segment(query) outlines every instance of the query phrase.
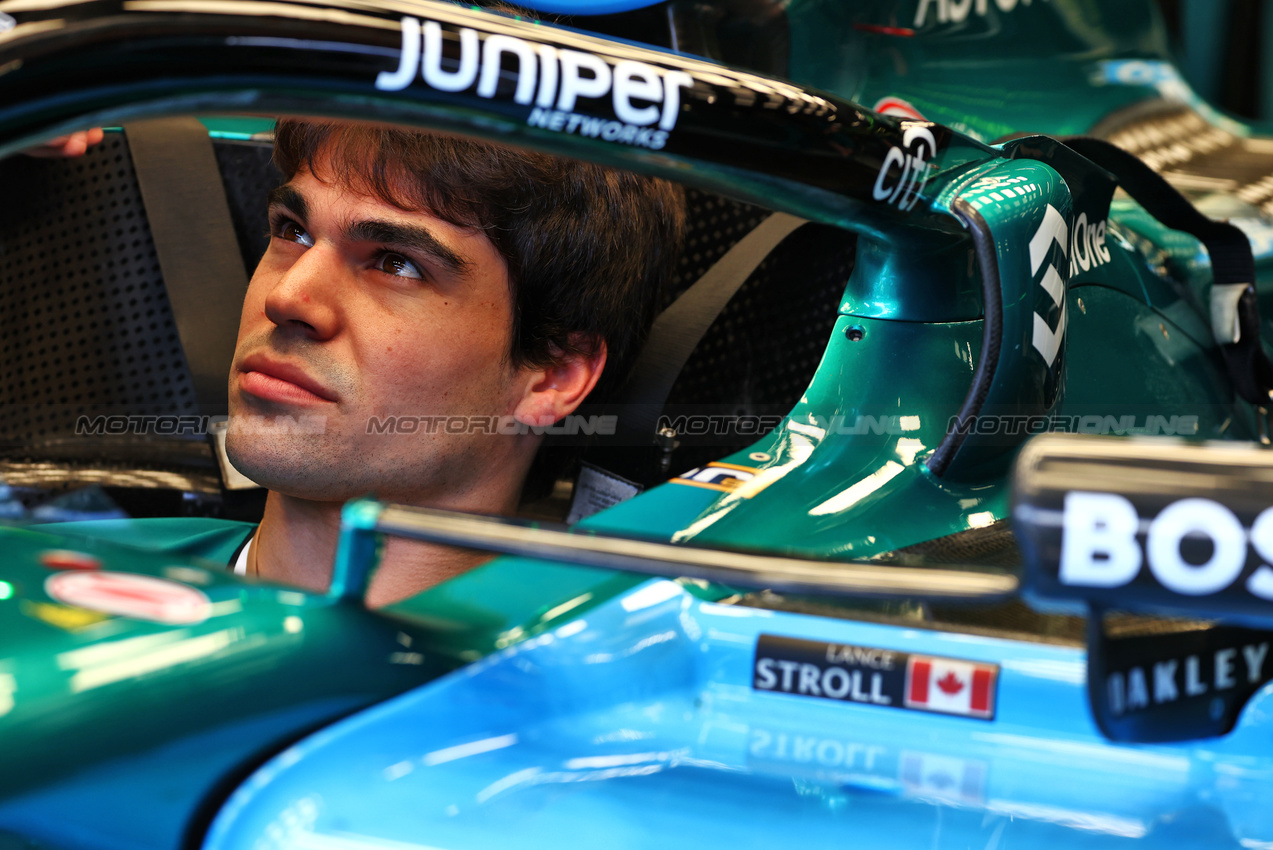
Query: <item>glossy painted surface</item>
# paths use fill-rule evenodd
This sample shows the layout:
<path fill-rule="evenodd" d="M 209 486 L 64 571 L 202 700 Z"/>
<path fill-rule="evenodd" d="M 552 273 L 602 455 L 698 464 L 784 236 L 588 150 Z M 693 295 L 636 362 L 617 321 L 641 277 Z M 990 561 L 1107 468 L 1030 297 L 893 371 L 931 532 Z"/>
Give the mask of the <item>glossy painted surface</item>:
<path fill-rule="evenodd" d="M 17 23 L 0 46 L 0 60 L 11 69 L 0 78 L 0 148 L 19 149 L 26 134 L 98 118 L 103 109 L 118 119 L 156 112 L 295 112 L 425 124 L 651 170 L 704 186 L 714 183 L 737 195 L 772 201 L 777 194 L 790 209 L 816 219 L 874 228 L 913 218 L 929 227 L 953 229 L 954 224 L 922 203 L 905 209 L 872 197 L 878 171 L 892 148 L 904 146 L 900 122 L 786 83 L 685 56 L 641 48 L 443 3 L 422 3 L 412 10 L 451 35 L 442 41 L 449 58 L 467 60 L 465 84 L 428 85 L 411 61 L 401 81 L 404 31 L 420 37 L 419 17 L 404 28 L 402 10 L 391 2 L 362 4 L 356 14 L 336 3 L 321 13 L 302 3 L 228 7 L 204 0 L 177 0 L 173 3 L 130 5 L 109 18 L 113 42 L 97 37 L 106 19 L 88 1 L 15 12 Z M 641 61 L 640 73 L 667 80 L 655 112 L 629 98 L 558 92 L 558 72 L 489 73 L 483 86 L 477 72 L 485 38 L 506 37 L 499 50 L 558 56 L 562 50 L 614 67 L 625 61 Z M 994 154 L 979 143 L 935 127 L 935 154 L 928 157 L 937 172 Z M 625 116 L 650 133 L 623 135 Z M 171 67 L 175 73 L 156 78 L 155 67 Z M 603 135 L 595 119 L 616 125 Z"/>
<path fill-rule="evenodd" d="M 1074 648 L 797 616 L 697 601 L 672 584 L 655 580 L 561 627 L 308 738 L 257 772 L 225 805 L 204 847 L 217 850 L 254 847 L 431 848 L 559 847 L 755 847 L 780 845 L 798 836 L 802 847 L 1253 847 L 1273 837 L 1269 806 L 1273 760 L 1264 754 L 1269 690 L 1262 691 L 1233 735 L 1188 746 L 1117 746 L 1100 739 L 1085 710 L 1083 653 Z M 754 690 L 752 684 L 755 643 L 760 633 L 1001 663 L 996 719 L 988 721 Z"/>
<path fill-rule="evenodd" d="M 387 840 L 499 847 L 599 835 L 609 843 L 773 843 L 798 823 L 810 842 L 843 844 L 847 833 L 888 846 L 1023 843 L 1164 843 L 1191 828 L 1201 846 L 1269 842 L 1266 695 L 1258 695 L 1232 737 L 1197 748 L 1119 748 L 1100 742 L 1084 710 L 1080 650 L 756 612 L 698 602 L 676 589 L 606 572 L 503 558 L 373 617 L 347 602 L 267 591 L 217 574 L 206 588 L 214 606 L 237 600 L 243 610 L 194 626 L 119 625 L 109 634 L 32 621 L 21 602 L 40 602 L 31 538 L 13 531 L 16 594 L 0 628 L 12 631 L 14 706 L 4 715 L 24 767 L 0 826 L 70 846 L 173 846 L 248 768 L 303 729 L 498 649 L 489 660 L 293 750 L 246 789 L 218 839 L 299 834 L 336 847 L 362 832 Z M 777 431 L 728 461 L 760 470 L 763 486 L 744 496 L 670 483 L 592 520 L 590 525 L 681 541 L 864 556 L 996 521 L 1008 512 L 1001 466 L 948 482 L 923 472 L 922 461 L 942 440 L 982 354 L 979 280 L 963 226 L 948 213 L 986 175 L 1042 188 L 980 209 L 997 244 L 1008 331 L 1000 401 L 1011 415 L 1043 411 L 1082 416 L 1162 411 L 1167 397 L 1207 435 L 1250 436 L 1215 361 L 1199 296 L 1206 269 L 1196 262 L 1184 283 L 1167 281 L 1158 259 L 1194 256 L 1149 224 L 1109 229 L 1110 264 L 1073 275 L 1066 299 L 1042 316 L 1055 328 L 1062 308 L 1070 315 L 1063 384 L 1053 387 L 1031 359 L 1039 275 L 1023 258 L 1049 203 L 1066 215 L 1065 188 L 1047 166 L 1007 158 L 945 128 L 878 117 L 842 99 L 745 72 L 426 2 L 410 10 L 444 27 L 453 59 L 464 31 L 599 57 L 609 68 L 629 59 L 692 77 L 664 147 L 654 150 L 532 125 L 533 105 L 517 101 L 516 75 L 495 75 L 495 95 L 437 91 L 417 79 L 401 91 L 375 88 L 401 59 L 402 7 L 391 4 L 138 2 L 114 9 L 84 2 L 20 11 L 0 48 L 0 145 L 12 151 L 41 133 L 155 113 L 281 111 L 398 121 L 515 142 L 655 173 L 858 230 L 872 253 L 847 286 L 823 363 L 800 404 Z M 1004 662 L 1002 711 L 993 724 L 750 692 L 750 654 L 759 630 Z M 1029 38 L 1053 34 L 1036 25 L 1001 64 L 926 82 L 961 124 L 986 139 L 1044 78 Z M 887 189 L 905 178 L 883 166 L 913 148 L 917 129 L 932 133 L 934 153 L 909 210 Z M 89 648 L 108 657 L 119 648 L 124 678 L 76 691 L 60 656 Z M 1081 93 L 1077 111 L 1034 108 L 1080 122 L 1159 88 L 1116 89 L 1108 103 Z M 980 104 L 979 81 L 1019 68 L 1020 97 Z M 133 677 L 147 644 L 115 645 L 137 637 L 175 648 L 170 664 Z M 579 104 L 580 122 L 615 118 L 608 98 Z M 1093 70 L 1076 59 L 1048 78 L 1051 89 Z M 161 572 L 167 564 L 119 553 L 130 570 Z M 844 27 L 823 26 L 836 41 L 809 55 L 837 57 Z M 458 750 L 478 740 L 491 747 L 464 759 Z M 1003 465 L 1024 433 L 995 450 Z M 870 62 L 897 59 L 886 45 Z M 1117 77 L 1129 66 L 1099 66 Z"/>
<path fill-rule="evenodd" d="M 522 4 L 525 8 L 546 12 L 565 14 L 604 14 L 641 8 L 657 4 L 661 0 L 533 0 L 533 2 Z"/>
<path fill-rule="evenodd" d="M 1116 136 L 1119 130 L 1154 112 L 1185 106 L 1202 120 L 1202 127 L 1168 132 L 1164 145 L 1183 140 L 1187 148 L 1213 132 L 1237 141 L 1268 133 L 1267 127 L 1242 124 L 1218 112 L 1196 95 L 1173 65 L 1157 3 L 1146 0 L 1102 4 L 1069 0 L 958 3 L 947 0 L 877 0 L 848 4 L 827 0 L 797 0 L 786 8 L 791 41 L 789 75 L 793 80 L 831 91 L 873 108 L 918 114 L 988 142 L 1023 134 Z M 1238 174 L 1269 155 L 1258 138 L 1245 150 L 1236 150 L 1227 168 L 1189 161 L 1194 152 L 1167 160 L 1187 165 L 1177 186 L 1211 216 L 1235 220 L 1250 233 L 1257 258 L 1265 261 L 1259 274 L 1265 314 L 1273 307 L 1273 216 L 1241 195 L 1273 166 L 1267 159 L 1245 183 Z M 1181 236 L 1155 227 L 1147 255 L 1150 259 Z M 1117 218 L 1137 218 L 1135 205 L 1122 204 Z M 1213 180 L 1188 180 L 1189 174 Z"/>
<path fill-rule="evenodd" d="M 1137 1 L 1106 4 L 1061 0 L 961 3 L 948 0 L 877 0 L 848 4 L 827 0 L 795 0 L 787 10 L 792 30 L 790 78 L 818 86 L 870 106 L 887 97 L 902 98 L 926 118 L 948 124 L 987 142 L 1021 132 L 1061 136 L 1085 133 L 1113 110 L 1157 96 L 1156 80 L 1143 77 L 1129 67 L 1113 64 L 1129 58 L 1164 60 L 1168 57 L 1166 37 L 1154 3 Z M 848 46 L 834 40 L 850 33 Z"/>
<path fill-rule="evenodd" d="M 987 404 L 1008 417 L 1087 410 L 1065 398 L 1118 398 L 1106 369 L 1067 370 L 1063 353 L 1044 369 L 1031 346 L 1036 311 L 1055 334 L 1067 307 L 1049 306 L 1020 248 L 1036 234 L 1048 205 L 1069 217 L 1065 187 L 1047 167 L 1021 158 L 1008 164 L 996 152 L 942 127 L 877 116 L 842 100 L 681 55 L 651 51 L 441 4 L 420 4 L 418 13 L 455 37 L 444 41 L 451 57 L 476 59 L 484 38 L 510 38 L 549 57 L 572 51 L 613 67 L 634 59 L 676 84 L 677 101 L 665 98 L 670 129 L 658 148 L 582 136 L 583 119 L 615 122 L 617 99 L 576 97 L 572 120 L 556 128 L 539 103 L 563 106 L 510 72 L 455 92 L 441 90 L 413 73 L 389 85 L 402 54 L 403 25 L 397 6 L 364 4 L 357 13 L 280 4 L 235 18 L 219 4 L 184 0 L 173 4 L 132 4 L 110 23 L 131 48 L 122 56 L 96 40 L 89 5 L 75 4 L 24 12 L 0 49 L 0 60 L 23 63 L 0 79 L 0 123 L 13 142 L 36 123 L 56 124 L 109 102 L 119 114 L 174 110 L 197 103 L 208 111 L 289 109 L 414 122 L 514 141 L 659 173 L 856 230 L 863 246 L 862 263 L 847 284 L 838 326 L 808 393 L 782 427 L 730 462 L 758 469 L 774 484 L 746 499 L 710 499 L 664 487 L 600 523 L 604 527 L 763 548 L 803 547 L 805 552 L 871 554 L 1004 517 L 1001 489 L 1006 461 L 1024 433 L 1001 441 L 969 440 L 951 478 L 935 482 L 918 468 L 938 444 L 967 392 L 979 346 L 980 275 L 964 227 L 950 211 L 957 198 L 993 205 L 977 206 L 997 240 L 1008 339 Z M 1021 4 L 997 28 L 998 5 L 953 29 L 932 23 L 946 2 L 925 2 L 931 20 L 906 45 L 968 53 L 981 32 L 996 44 L 1014 34 L 1024 40 L 996 59 L 995 74 L 1035 56 L 1024 44 L 1050 30 L 1060 15 L 1078 33 L 1073 3 Z M 1206 316 L 1191 284 L 1173 286 L 1137 272 L 1144 259 L 1076 273 L 1074 283 L 1132 289 L 1204 347 Z M 897 4 L 854 4 L 851 12 L 809 2 L 789 10 L 796 31 L 821 14 L 823 29 L 885 38 L 857 26 Z M 1103 311 L 1101 331 L 1125 340 L 1156 324 L 1132 299 Z M 1171 358 L 1152 348 L 1148 372 L 1180 371 L 1180 386 L 1214 385 L 1204 357 Z M 1101 21 L 1104 42 L 1150 44 L 1153 21 L 1130 12 L 1116 21 Z M 1150 227 L 1134 251 L 1150 251 L 1162 240 Z M 183 72 L 158 82 L 150 71 L 169 63 Z M 843 333 L 858 325 L 870 335 L 850 345 Z M 1078 55 L 1092 46 L 1077 36 L 1063 48 Z M 842 53 L 828 49 L 804 54 L 838 62 Z M 838 86 L 841 92 L 867 99 L 867 88 Z M 828 435 L 827 422 L 847 423 L 849 432 Z M 1014 179 L 1039 191 L 1012 195 Z M 915 324 L 887 330 L 870 319 Z M 908 68 L 923 78 L 926 53 Z M 79 73 L 66 74 L 71 55 Z M 951 108 L 972 108 L 955 97 Z"/>
<path fill-rule="evenodd" d="M 867 274 L 855 271 L 821 365 L 799 405 L 775 432 L 724 461 L 758 470 L 746 491 L 721 494 L 670 483 L 588 520 L 592 528 L 666 534 L 675 540 L 845 556 L 869 556 L 1007 517 L 1004 476 L 1007 458 L 1045 415 L 1058 430 L 1116 433 L 1144 432 L 1248 440 L 1255 434 L 1253 414 L 1232 397 L 1196 288 L 1148 267 L 1141 252 L 1155 249 L 1150 237 L 1139 234 L 1135 245 L 1113 227 L 1105 237 L 1109 260 L 1086 270 L 1075 264 L 1065 299 L 1066 340 L 1050 370 L 1034 343 L 1035 311 L 1055 330 L 1062 314 L 1039 285 L 1045 265 L 1032 269 L 1026 247 L 1040 230 L 1043 210 L 1049 204 L 1069 212 L 1069 199 L 1054 172 L 1039 163 L 1017 160 L 951 180 L 939 199 L 971 198 L 996 235 L 1006 324 L 1002 360 L 984 412 L 1002 418 L 1002 430 L 970 439 L 966 456 L 984 460 L 968 474 L 937 479 L 918 465 L 941 442 L 958 410 L 980 354 L 982 322 L 904 321 L 908 308 L 942 301 L 922 297 L 923 287 L 940 285 L 921 275 L 863 281 Z M 1052 244 L 1049 262 L 1068 277 L 1070 245 Z M 1197 251 L 1197 240 L 1183 236 L 1156 250 Z M 1166 232 L 1143 213 L 1127 230 Z M 877 317 L 879 302 L 902 315 Z M 872 263 L 869 274 L 880 274 L 886 267 Z M 959 316 L 958 302 L 945 302 Z"/>
<path fill-rule="evenodd" d="M 35 530 L 0 528 L 4 598 L 0 600 L 0 723 L 7 768 L 0 777 L 0 827 L 60 847 L 174 847 L 231 776 L 307 730 L 435 677 L 455 665 L 419 651 L 417 627 L 369 612 L 360 605 L 236 578 L 217 564 L 184 561 L 153 552 Z M 50 596 L 54 580 L 91 581 L 109 573 L 129 583 L 114 598 L 132 609 L 134 616 L 108 613 L 83 595 Z M 176 622 L 159 622 L 145 613 L 151 605 L 143 581 L 164 579 L 163 590 L 207 600 Z M 70 570 L 62 550 L 90 555 L 96 568 Z"/>
<path fill-rule="evenodd" d="M 756 492 L 722 493 L 670 483 L 588 520 L 589 527 L 617 530 L 662 530 L 678 541 L 710 542 L 852 557 L 886 551 L 984 521 L 1001 505 L 1002 492 L 992 485 L 948 485 L 922 472 L 917 461 L 941 440 L 966 391 L 980 347 L 980 321 L 941 325 L 839 317 L 823 362 L 805 397 L 782 426 L 747 450 L 724 460 L 760 470 Z M 791 506 L 783 520 L 787 530 L 779 543 L 759 521 L 771 504 Z M 918 360 L 929 364 L 912 382 L 900 383 L 897 376 Z M 898 503 L 906 502 L 905 524 L 897 521 Z M 846 332 L 854 327 L 863 330 L 861 339 L 853 342 Z M 688 523 L 683 512 L 696 512 Z M 753 461 L 755 452 L 769 460 Z"/>

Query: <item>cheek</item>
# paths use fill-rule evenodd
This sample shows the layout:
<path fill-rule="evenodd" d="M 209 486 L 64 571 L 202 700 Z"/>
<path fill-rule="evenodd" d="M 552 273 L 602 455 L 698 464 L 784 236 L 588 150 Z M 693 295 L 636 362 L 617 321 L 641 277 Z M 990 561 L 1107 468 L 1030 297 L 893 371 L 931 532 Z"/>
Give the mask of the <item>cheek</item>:
<path fill-rule="evenodd" d="M 267 287 L 254 275 L 245 294 L 242 307 L 238 338 L 240 341 L 251 332 L 252 327 L 256 324 L 265 320 L 265 303 Z"/>
<path fill-rule="evenodd" d="M 485 323 L 458 326 L 429 323 L 427 327 L 383 329 L 365 349 L 363 365 L 364 387 L 379 386 L 380 402 L 394 403 L 411 400 L 454 401 L 465 399 L 501 405 L 504 392 L 507 337 Z M 374 372 L 378 379 L 368 380 Z"/>

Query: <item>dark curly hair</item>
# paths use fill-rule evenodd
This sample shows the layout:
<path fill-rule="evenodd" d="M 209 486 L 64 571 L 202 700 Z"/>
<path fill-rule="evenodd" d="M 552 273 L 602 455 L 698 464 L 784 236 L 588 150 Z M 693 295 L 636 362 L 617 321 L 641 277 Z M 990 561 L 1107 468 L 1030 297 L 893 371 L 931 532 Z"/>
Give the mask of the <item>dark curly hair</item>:
<path fill-rule="evenodd" d="M 591 400 L 605 397 L 624 381 L 645 339 L 678 256 L 685 228 L 685 207 L 682 189 L 668 182 L 571 159 L 462 138 L 374 125 L 282 120 L 276 129 L 275 162 L 289 181 L 302 168 L 325 180 L 333 173 L 353 189 L 405 210 L 424 210 L 455 225 L 482 230 L 507 262 L 514 305 L 511 360 L 514 365 L 546 366 L 563 353 L 585 353 L 603 339 L 608 351 L 607 367 Z"/>

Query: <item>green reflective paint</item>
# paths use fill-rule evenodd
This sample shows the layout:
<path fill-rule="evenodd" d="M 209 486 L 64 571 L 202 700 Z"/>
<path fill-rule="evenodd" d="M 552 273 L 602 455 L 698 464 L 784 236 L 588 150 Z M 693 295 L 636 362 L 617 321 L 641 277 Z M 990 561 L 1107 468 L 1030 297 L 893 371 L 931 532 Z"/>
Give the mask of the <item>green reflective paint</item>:
<path fill-rule="evenodd" d="M 274 750 L 306 730 L 435 678 L 455 666 L 455 660 L 422 651 L 420 627 L 351 603 L 233 576 L 219 565 L 93 539 L 55 534 L 45 530 L 0 527 L 0 548 L 5 554 L 5 598 L 0 610 L 0 736 L 5 742 L 5 761 L 23 769 L 0 773 L 0 799 L 67 787 L 103 771 L 123 771 L 150 752 L 198 740 L 217 743 L 165 777 L 163 789 L 138 789 L 135 799 L 147 809 L 129 846 L 174 846 L 203 799 L 218 790 L 226 772 Z M 137 580 L 164 579 L 163 589 L 207 598 L 206 608 L 186 621 L 167 622 L 87 608 L 88 598 L 50 595 L 50 577 L 92 578 L 108 573 L 124 574 L 135 592 Z M 53 549 L 87 553 L 101 561 L 101 571 L 64 571 L 43 566 L 40 557 Z"/>
<path fill-rule="evenodd" d="M 1254 439 L 1254 418 L 1248 405 L 1236 401 L 1227 388 L 1227 375 L 1214 347 L 1201 345 L 1171 317 L 1197 318 L 1184 310 L 1169 315 L 1145 306 L 1124 291 L 1101 284 L 1072 286 L 1069 294 L 1070 312 L 1067 395 L 1062 412 L 1080 418 L 1077 430 L 1097 433 L 1142 432 L 1211 439 Z M 1075 381 L 1075 376 L 1099 376 L 1099 380 Z M 1121 367 L 1127 363 L 1137 364 L 1135 369 Z"/>
<path fill-rule="evenodd" d="M 983 312 L 979 278 L 975 276 L 971 250 L 966 237 L 956 234 L 941 236 L 927 233 L 928 238 L 911 240 L 907 248 L 899 251 L 897 240 L 888 242 L 864 236 L 858 240 L 853 271 L 850 277 L 841 308 L 842 313 L 861 316 L 912 321 L 948 322 L 979 319 Z"/>
<path fill-rule="evenodd" d="M 791 30 L 790 75 L 793 80 L 826 89 L 870 107 L 887 97 L 903 98 L 925 116 L 987 142 L 1018 132 L 1064 135 L 1084 133 L 1115 109 L 1158 96 L 1157 83 L 1139 79 L 1105 80 L 1101 62 L 1131 58 L 1168 59 L 1165 33 L 1153 2 L 1094 3 L 1083 0 L 1047 0 L 953 4 L 942 0 L 870 0 L 848 3 L 837 0 L 792 0 L 787 9 Z"/>
<path fill-rule="evenodd" d="M 422 645 L 434 653 L 466 663 L 584 615 L 590 609 L 649 579 L 645 576 L 565 565 L 539 560 L 502 557 L 382 610 L 386 613 L 415 623 L 425 631 Z"/>
<path fill-rule="evenodd" d="M 613 530 L 659 532 L 672 540 L 825 556 L 862 557 L 937 537 L 982 521 L 985 513 L 1000 510 L 1003 500 L 999 484 L 944 485 L 920 469 L 920 462 L 940 442 L 967 389 L 981 345 L 981 321 L 935 324 L 842 316 L 837 321 L 822 362 L 805 396 L 780 427 L 748 449 L 722 460 L 758 470 L 751 484 L 729 494 L 671 482 L 592 518 L 589 527 Z M 853 327 L 862 331 L 856 342 L 846 332 Z M 898 510 L 898 499 L 908 503 L 905 511 Z M 768 456 L 770 460 L 756 461 L 752 455 Z"/>
<path fill-rule="evenodd" d="M 937 479 L 921 465 L 945 434 L 970 384 L 981 345 L 980 290 L 972 292 L 969 245 L 930 233 L 927 253 L 918 237 L 905 247 L 867 238 L 868 263 L 857 267 L 847 285 L 840 318 L 809 389 L 778 430 L 722 461 L 753 469 L 756 477 L 729 493 L 676 483 L 666 484 L 590 519 L 588 527 L 626 533 L 655 533 L 675 541 L 835 557 L 871 556 L 1003 519 L 1008 515 L 1002 471 L 1031 429 L 1029 415 L 1048 414 L 1064 429 L 1248 439 L 1254 436 L 1252 413 L 1234 400 L 1210 337 L 1200 282 L 1209 270 L 1197 263 L 1198 245 L 1189 237 L 1161 240 L 1161 225 L 1137 219 L 1108 231 L 1109 261 L 1076 260 L 1067 298 L 1068 341 L 1055 378 L 1050 379 L 1032 342 L 1042 271 L 1031 268 L 1025 248 L 1039 229 L 1047 204 L 1066 216 L 1070 209 L 1066 184 L 1048 167 L 1035 161 L 997 161 L 936 181 L 935 206 L 971 199 L 996 235 L 1005 321 L 1000 371 L 984 412 L 1008 415 L 1003 433 L 970 437 L 964 448 L 977 460 L 961 473 Z M 1163 250 L 1194 259 L 1188 276 L 1174 276 L 1163 269 Z M 992 191 L 1004 185 L 1029 191 Z M 932 274 L 915 273 L 928 261 Z"/>
<path fill-rule="evenodd" d="M 1037 195 L 1008 196 L 980 209 L 998 242 L 1005 303 L 1005 375 L 994 401 L 1007 409 L 1048 411 L 1094 427 L 1149 428 L 1150 421 L 1200 437 L 1251 438 L 1251 412 L 1234 403 L 1208 335 L 1204 309 L 1207 274 L 1195 241 L 1173 237 L 1130 205 L 1116 206 L 1109 264 L 1075 275 L 1066 298 L 1070 325 L 1063 370 L 1055 395 L 1039 391 L 1030 333 L 1037 287 L 1034 272 L 1023 273 L 1021 253 L 1039 224 L 1045 200 L 1068 212 L 1064 185 L 1046 165 L 1004 160 L 978 142 L 1021 131 L 1082 132 L 1122 106 L 1159 96 L 1170 77 L 1116 76 L 1110 61 L 1163 58 L 1160 29 L 1145 5 L 1033 0 L 1002 14 L 998 2 L 962 5 L 966 20 L 942 20 L 938 0 L 904 3 L 791 0 L 792 76 L 871 106 L 886 94 L 903 97 L 928 117 L 968 132 L 933 162 L 908 228 L 870 204 L 836 206 L 817 195 L 784 197 L 774 203 L 859 231 L 859 263 L 846 286 L 822 362 L 804 396 L 776 430 L 722 461 L 754 470 L 754 478 L 731 491 L 668 483 L 584 522 L 583 527 L 699 544 L 840 557 L 866 557 L 993 522 L 1007 515 L 1007 492 L 1000 472 L 1027 431 L 983 441 L 984 464 L 943 481 L 922 465 L 940 442 L 966 394 L 980 352 L 983 329 L 980 282 L 965 233 L 946 213 L 985 176 L 1039 186 Z M 306 729 L 579 617 L 646 577 L 504 557 L 376 613 L 354 602 L 376 554 L 375 540 L 343 549 L 331 595 L 309 594 L 238 579 L 218 568 L 100 542 L 73 541 L 42 531 L 0 529 L 7 560 L 0 605 L 0 728 L 8 756 L 25 774 L 0 776 L 0 789 L 32 791 L 193 740 L 209 742 L 203 760 L 178 761 L 175 783 L 148 817 L 177 829 L 231 768 L 273 751 Z M 168 625 L 86 611 L 49 598 L 40 552 L 69 546 L 89 550 L 111 570 L 166 577 L 207 594 L 212 613 L 198 623 Z M 694 182 L 753 198 L 774 192 L 773 183 L 708 163 L 667 159 Z M 246 139 L 271 129 L 268 119 L 206 119 L 213 136 Z M 858 24 L 913 26 L 911 39 L 854 29 Z M 350 98 L 331 110 L 369 118 L 366 102 Z M 508 137 L 584 151 L 522 130 Z M 376 508 L 363 504 L 348 516 L 366 528 Z M 440 112 L 433 119 L 446 129 L 475 129 Z M 638 161 L 598 147 L 595 157 L 623 164 Z M 728 594 L 728 587 L 696 588 L 708 599 Z M 483 132 L 494 137 L 507 127 L 492 119 Z"/>

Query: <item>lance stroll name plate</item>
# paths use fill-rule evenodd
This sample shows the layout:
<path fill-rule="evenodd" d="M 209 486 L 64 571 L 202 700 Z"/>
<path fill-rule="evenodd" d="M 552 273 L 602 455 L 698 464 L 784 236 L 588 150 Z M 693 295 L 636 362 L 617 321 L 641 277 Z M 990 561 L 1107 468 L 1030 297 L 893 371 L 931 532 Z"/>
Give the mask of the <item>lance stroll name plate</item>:
<path fill-rule="evenodd" d="M 1102 606 L 1145 613 L 1231 618 L 1259 628 L 1273 624 L 1273 451 L 1250 444 L 1194 443 L 1162 438 L 1115 438 L 1057 434 L 1036 437 L 1024 448 L 1014 471 L 1014 521 L 1027 568 L 1026 585 L 1042 598 L 1088 601 Z"/>
<path fill-rule="evenodd" d="M 927 711 L 990 720 L 994 718 L 999 665 L 965 660 L 905 653 L 890 650 L 761 634 L 757 641 L 752 684 L 755 690 L 884 707 Z"/>

